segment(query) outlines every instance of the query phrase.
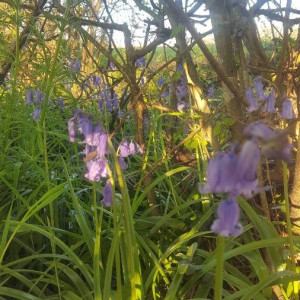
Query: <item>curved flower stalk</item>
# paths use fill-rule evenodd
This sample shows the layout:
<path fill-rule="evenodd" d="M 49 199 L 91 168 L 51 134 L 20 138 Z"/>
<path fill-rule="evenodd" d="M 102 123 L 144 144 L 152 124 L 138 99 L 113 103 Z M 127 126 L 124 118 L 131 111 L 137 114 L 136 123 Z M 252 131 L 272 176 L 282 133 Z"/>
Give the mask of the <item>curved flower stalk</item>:
<path fill-rule="evenodd" d="M 37 105 L 32 115 L 33 119 L 37 122 L 40 118 L 41 111 L 42 109 L 41 104 L 43 104 L 45 99 L 46 94 L 41 92 L 37 89 L 33 90 L 34 89 L 29 89 L 26 93 L 26 105 Z"/>

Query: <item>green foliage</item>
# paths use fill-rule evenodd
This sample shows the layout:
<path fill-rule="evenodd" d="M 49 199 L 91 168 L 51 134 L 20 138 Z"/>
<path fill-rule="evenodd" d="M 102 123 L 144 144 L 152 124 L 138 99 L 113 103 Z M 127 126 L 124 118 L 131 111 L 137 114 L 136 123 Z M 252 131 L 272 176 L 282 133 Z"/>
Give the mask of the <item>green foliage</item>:
<path fill-rule="evenodd" d="M 68 10 L 82 10 L 82 4 L 67 2 L 69 6 L 64 15 L 44 11 L 37 24 L 30 24 L 29 41 L 24 49 L 13 57 L 5 45 L 19 38 L 15 29 L 20 20 L 10 11 L 0 10 L 1 26 L 10 33 L 0 32 L 0 63 L 12 61 L 11 71 L 0 91 L 1 104 L 0 161 L 0 299 L 64 299 L 68 300 L 151 299 L 211 299 L 215 293 L 214 286 L 217 255 L 215 236 L 210 230 L 221 195 L 207 196 L 198 194 L 198 181 L 203 182 L 208 157 L 212 154 L 209 143 L 199 129 L 203 116 L 193 111 L 193 104 L 187 112 L 172 111 L 164 113 L 153 105 L 169 106 L 170 97 L 161 98 L 161 90 L 152 82 L 142 88 L 148 115 L 146 140 L 146 154 L 127 158 L 128 170 L 121 170 L 116 152 L 120 142 L 136 135 L 136 115 L 130 112 L 129 99 L 123 96 L 120 107 L 112 112 L 98 109 L 100 86 L 85 84 L 90 75 L 99 75 L 104 83 L 114 87 L 120 97 L 127 87 L 122 72 L 114 70 L 98 71 L 106 68 L 109 60 L 90 43 L 87 48 L 95 50 L 94 61 L 86 54 L 85 44 L 75 45 L 82 33 L 71 21 Z M 292 295 L 292 283 L 300 280 L 298 272 L 291 271 L 290 252 L 286 247 L 290 239 L 279 234 L 275 223 L 268 221 L 243 198 L 237 200 L 243 211 L 244 232 L 239 237 L 226 239 L 224 245 L 223 285 L 220 291 L 224 299 L 249 299 L 266 300 L 272 298 L 272 287 L 279 285 L 286 298 Z M 103 129 L 114 134 L 109 143 L 110 178 L 113 183 L 114 201 L 111 209 L 102 205 L 104 181 L 92 183 L 84 178 L 85 164 L 82 158 L 83 147 L 81 142 L 70 143 L 67 130 L 68 122 L 77 107 L 94 116 Z M 227 140 L 235 120 L 221 112 L 212 119 L 214 135 L 222 142 Z M 31 87 L 45 93 L 40 122 L 32 119 L 33 107 L 25 104 L 25 94 Z M 173 83 L 181 79 L 183 74 L 172 64 L 155 76 L 162 76 Z M 182 143 L 181 147 L 191 153 L 191 159 L 176 161 L 173 156 L 175 145 L 170 142 Z M 153 53 L 153 62 L 146 74 L 162 64 L 163 47 L 157 47 Z M 66 65 L 69 57 L 80 58 L 83 63 L 80 71 L 74 72 Z M 111 51 L 112 58 L 121 64 L 129 53 L 122 49 Z M 201 81 L 213 74 L 208 65 L 199 70 Z M 177 37 L 185 28 L 181 24 L 172 29 L 171 37 Z M 169 59 L 178 54 L 169 47 L 164 54 Z M 151 191 L 158 201 L 155 205 L 148 205 Z M 66 106 L 61 108 L 57 103 L 58 97 L 64 97 Z M 221 100 L 216 98 L 210 102 L 213 111 Z M 193 55 L 201 62 L 203 54 L 197 49 Z M 300 238 L 294 236 L 295 249 L 299 248 Z M 203 85 L 205 90 L 215 80 L 211 79 Z M 120 120 L 117 113 L 127 113 L 126 118 Z M 134 75 L 145 75 L 144 70 L 139 69 Z M 189 125 L 189 133 L 184 132 L 184 125 Z M 116 133 L 115 128 L 124 121 Z M 145 178 L 151 179 L 145 185 Z M 56 37 L 48 36 L 49 32 Z"/>

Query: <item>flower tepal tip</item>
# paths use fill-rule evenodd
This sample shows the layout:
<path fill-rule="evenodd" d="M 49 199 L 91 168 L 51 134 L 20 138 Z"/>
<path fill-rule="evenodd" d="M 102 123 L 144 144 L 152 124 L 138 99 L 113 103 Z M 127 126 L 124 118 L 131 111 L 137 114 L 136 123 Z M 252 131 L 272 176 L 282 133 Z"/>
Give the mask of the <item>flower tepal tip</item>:
<path fill-rule="evenodd" d="M 222 201 L 217 210 L 218 218 L 213 223 L 211 227 L 211 230 L 215 233 L 220 235 L 224 237 L 227 237 L 231 235 L 236 236 L 237 236 L 243 232 L 243 229 L 241 224 L 239 221 L 240 214 L 239 210 L 239 206 L 235 200 L 228 199 L 223 201 Z"/>

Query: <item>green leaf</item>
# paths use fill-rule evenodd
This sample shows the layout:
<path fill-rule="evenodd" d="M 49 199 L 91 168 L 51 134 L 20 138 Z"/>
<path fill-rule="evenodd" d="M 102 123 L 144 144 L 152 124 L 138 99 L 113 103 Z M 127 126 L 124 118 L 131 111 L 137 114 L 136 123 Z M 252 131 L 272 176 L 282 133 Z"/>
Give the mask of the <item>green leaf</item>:
<path fill-rule="evenodd" d="M 184 144 L 187 149 L 192 150 L 196 148 L 197 148 L 198 144 L 197 138 L 193 137 L 195 138 L 192 138 L 185 143 Z"/>
<path fill-rule="evenodd" d="M 235 124 L 236 121 L 233 119 L 228 117 L 227 119 L 226 117 L 223 121 L 224 125 L 225 125 L 229 127 Z"/>
<path fill-rule="evenodd" d="M 172 81 L 175 81 L 181 78 L 183 73 L 182 70 L 180 70 L 176 72 L 171 76 Z"/>
<path fill-rule="evenodd" d="M 216 136 L 220 134 L 222 130 L 222 126 L 220 122 L 219 124 L 215 125 L 213 129 L 213 135 Z"/>

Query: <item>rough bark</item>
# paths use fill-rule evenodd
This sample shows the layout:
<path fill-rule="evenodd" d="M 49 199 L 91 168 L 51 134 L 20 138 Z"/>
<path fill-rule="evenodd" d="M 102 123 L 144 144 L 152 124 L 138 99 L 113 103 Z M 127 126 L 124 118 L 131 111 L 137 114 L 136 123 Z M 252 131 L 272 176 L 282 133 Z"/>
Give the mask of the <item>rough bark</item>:
<path fill-rule="evenodd" d="M 236 34 L 240 35 L 246 47 L 249 52 L 250 58 L 250 64 L 255 67 L 261 68 L 262 67 L 269 67 L 269 60 L 265 52 L 259 39 L 258 34 L 257 27 L 254 21 L 253 11 L 249 12 L 246 8 L 239 5 L 234 8 L 234 12 L 236 24 L 235 28 L 237 32 Z"/>
<path fill-rule="evenodd" d="M 292 191 L 290 195 L 291 203 L 291 219 L 293 224 L 299 227 L 300 227 L 300 139 L 298 135 L 297 155 L 296 156 L 295 167 L 293 184 Z M 299 235 L 300 231 L 299 229 L 298 233 Z"/>
<path fill-rule="evenodd" d="M 229 16 L 230 14 L 229 10 L 230 8 L 225 4 L 230 2 L 228 0 L 227 2 L 220 0 L 212 0 L 207 3 L 210 12 L 214 35 L 218 58 L 221 65 L 227 74 L 229 80 L 236 86 L 238 86 L 237 75 L 237 69 L 234 55 Z M 237 140 L 241 140 L 242 138 L 241 122 L 243 121 L 243 112 L 241 106 L 241 104 L 238 100 L 233 94 L 231 90 L 226 86 L 228 85 L 223 84 L 223 93 L 225 105 L 227 110 L 228 114 L 236 120 L 235 124 L 232 127 L 232 133 L 233 139 Z"/>

